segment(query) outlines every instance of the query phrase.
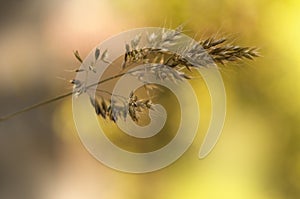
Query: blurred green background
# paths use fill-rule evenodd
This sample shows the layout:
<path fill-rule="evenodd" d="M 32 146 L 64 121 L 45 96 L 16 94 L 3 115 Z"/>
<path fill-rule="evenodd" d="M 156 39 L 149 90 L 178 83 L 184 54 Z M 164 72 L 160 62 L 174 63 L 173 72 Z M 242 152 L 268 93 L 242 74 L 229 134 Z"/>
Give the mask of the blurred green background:
<path fill-rule="evenodd" d="M 78 137 L 72 117 L 71 102 L 70 98 L 29 112 L 7 121 L 0 123 L 0 198 L 7 199 L 18 198 L 27 199 L 62 199 L 101 198 L 105 199 L 128 198 L 156 198 L 173 199 L 177 198 L 236 199 L 300 199 L 300 48 L 300 2 L 296 0 L 188 0 L 148 1 L 126 0 L 71 0 L 65 1 L 12 0 L 0 2 L 0 115 L 4 115 L 28 105 L 70 90 L 67 80 L 73 75 L 64 70 L 79 67 L 71 52 L 77 48 L 84 56 L 101 41 L 119 32 L 138 27 L 159 26 L 174 27 L 186 21 L 186 34 L 200 38 L 214 34 L 227 35 L 234 38 L 236 44 L 260 47 L 262 57 L 253 62 L 228 65 L 222 71 L 227 93 L 227 116 L 222 136 L 211 154 L 203 160 L 197 160 L 197 154 L 205 132 L 205 128 L 199 130 L 196 140 L 190 148 L 180 159 L 170 166 L 157 172 L 135 175 L 118 172 L 104 166 L 97 161 L 85 150 Z M 198 84 L 199 90 L 206 87 Z"/>

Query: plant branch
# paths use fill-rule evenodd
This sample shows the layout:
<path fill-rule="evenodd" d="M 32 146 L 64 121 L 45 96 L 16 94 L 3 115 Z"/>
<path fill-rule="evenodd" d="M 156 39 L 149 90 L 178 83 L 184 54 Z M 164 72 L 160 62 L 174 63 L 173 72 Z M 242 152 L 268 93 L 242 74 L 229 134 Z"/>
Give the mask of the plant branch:
<path fill-rule="evenodd" d="M 75 93 L 75 91 L 71 91 L 71 92 L 66 93 L 50 99 L 32 105 L 24 108 L 18 111 L 14 112 L 2 117 L 0 117 L 0 122 L 2 122 L 12 118 L 16 116 L 34 109 L 48 104 L 52 103 L 70 96 Z M 120 77 L 126 74 L 135 72 L 140 70 L 142 69 L 138 69 L 128 72 L 124 72 L 110 77 L 100 81 L 87 86 L 87 89 L 92 87 L 109 81 Z"/>

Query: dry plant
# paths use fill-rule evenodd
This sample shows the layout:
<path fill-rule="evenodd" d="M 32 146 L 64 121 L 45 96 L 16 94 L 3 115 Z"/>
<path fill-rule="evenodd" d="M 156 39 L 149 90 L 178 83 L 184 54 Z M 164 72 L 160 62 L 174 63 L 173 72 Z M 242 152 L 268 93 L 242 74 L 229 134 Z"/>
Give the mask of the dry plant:
<path fill-rule="evenodd" d="M 104 119 L 108 119 L 114 122 L 121 118 L 125 119 L 128 117 L 137 122 L 140 114 L 152 108 L 152 103 L 149 91 L 160 89 L 156 85 L 149 83 L 145 77 L 149 73 L 161 80 L 173 81 L 175 83 L 185 80 L 189 80 L 193 78 L 193 69 L 201 67 L 206 68 L 216 63 L 221 67 L 225 64 L 248 59 L 252 60 L 259 55 L 256 47 L 241 47 L 234 44 L 225 38 L 210 37 L 197 43 L 185 46 L 178 52 L 173 52 L 167 49 L 176 44 L 183 34 L 182 25 L 174 30 L 163 29 L 161 33 L 146 33 L 147 45 L 140 45 L 142 35 L 136 35 L 130 42 L 124 46 L 125 50 L 122 63 L 120 64 L 121 72 L 87 86 L 86 83 L 76 79 L 69 81 L 73 86 L 74 90 L 45 101 L 38 103 L 8 115 L 0 118 L 1 122 L 20 114 L 44 105 L 54 102 L 72 95 L 80 96 L 83 92 L 89 94 L 89 89 L 109 81 L 117 79 L 126 74 L 130 74 L 134 76 L 144 83 L 145 90 L 150 99 L 140 98 L 132 91 L 130 96 L 116 96 L 112 93 L 106 90 L 97 89 L 97 95 L 94 97 L 90 96 L 91 105 L 95 108 L 95 113 Z M 75 70 L 75 73 L 86 73 L 86 79 L 91 71 L 93 73 L 97 72 L 96 62 L 100 61 L 111 65 L 115 67 L 109 60 L 109 51 L 108 49 L 101 53 L 97 47 L 94 53 L 95 63 L 85 66 L 81 69 Z M 144 68 L 128 71 L 131 66 L 143 64 Z M 78 52 L 75 50 L 74 55 L 81 64 L 83 60 Z M 108 101 L 107 96 L 115 97 Z"/>

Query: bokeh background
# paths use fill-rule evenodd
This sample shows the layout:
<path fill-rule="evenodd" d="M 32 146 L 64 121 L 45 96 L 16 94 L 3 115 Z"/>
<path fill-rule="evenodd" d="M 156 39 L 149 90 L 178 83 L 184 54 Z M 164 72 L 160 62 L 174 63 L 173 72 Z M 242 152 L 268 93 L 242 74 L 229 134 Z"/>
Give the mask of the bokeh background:
<path fill-rule="evenodd" d="M 203 37 L 218 33 L 233 38 L 239 45 L 259 46 L 262 57 L 253 62 L 228 65 L 222 71 L 227 93 L 227 116 L 222 136 L 212 153 L 203 160 L 197 160 L 197 154 L 205 132 L 205 125 L 199 132 L 195 141 L 188 151 L 176 162 L 165 169 L 152 173 L 135 175 L 118 172 L 104 166 L 97 161 L 85 150 L 78 137 L 72 117 L 71 98 L 66 99 L 37 109 L 0 123 L 0 198 L 5 199 L 77 199 L 156 198 L 173 199 L 177 198 L 238 199 L 300 199 L 300 48 L 300 3 L 296 0 L 188 0 L 148 1 L 126 0 L 75 0 L 59 1 L 21 0 L 1 0 L 0 5 L 0 115 L 4 115 L 26 106 L 68 91 L 72 88 L 65 79 L 71 79 L 73 74 L 65 70 L 77 68 L 80 64 L 73 58 L 72 51 L 78 49 L 84 57 L 99 43 L 110 36 L 132 28 L 150 26 L 164 26 L 173 28 L 184 22 L 189 36 Z M 210 110 L 204 106 L 202 116 Z M 203 89 L 206 85 L 198 84 L 199 90 Z"/>

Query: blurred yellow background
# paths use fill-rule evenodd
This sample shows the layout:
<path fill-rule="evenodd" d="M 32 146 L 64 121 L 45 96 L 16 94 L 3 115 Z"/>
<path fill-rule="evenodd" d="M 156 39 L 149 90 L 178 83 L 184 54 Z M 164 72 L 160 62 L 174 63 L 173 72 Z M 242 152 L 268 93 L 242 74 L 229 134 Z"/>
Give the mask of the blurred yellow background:
<path fill-rule="evenodd" d="M 300 199 L 300 47 L 300 2 L 295 0 L 248 0 L 188 0 L 148 1 L 126 0 L 81 0 L 55 1 L 21 0 L 0 1 L 0 115 L 4 115 L 26 106 L 70 90 L 71 88 L 65 79 L 71 79 L 73 74 L 65 71 L 79 66 L 72 54 L 73 50 L 78 49 L 84 57 L 99 43 L 110 36 L 132 28 L 155 26 L 175 27 L 182 23 L 186 23 L 187 34 L 192 37 L 196 34 L 199 38 L 215 34 L 226 35 L 235 38 L 235 44 L 259 47 L 262 57 L 253 62 L 248 61 L 241 64 L 229 64 L 222 71 L 227 93 L 227 115 L 222 136 L 211 154 L 203 160 L 196 159 L 205 131 L 200 129 L 195 141 L 188 151 L 177 161 L 165 169 L 152 173 L 135 175 L 118 172 L 106 167 L 98 162 L 85 150 L 78 137 L 72 117 L 71 98 L 45 106 L 4 122 L 0 123 L 0 198 L 7 199 L 16 198 L 63 199 L 100 198 L 107 199 L 130 198 L 157 198 L 172 199 L 183 198 L 196 199 L 200 198 L 213 199 Z M 200 91 L 204 85 L 198 85 Z"/>

